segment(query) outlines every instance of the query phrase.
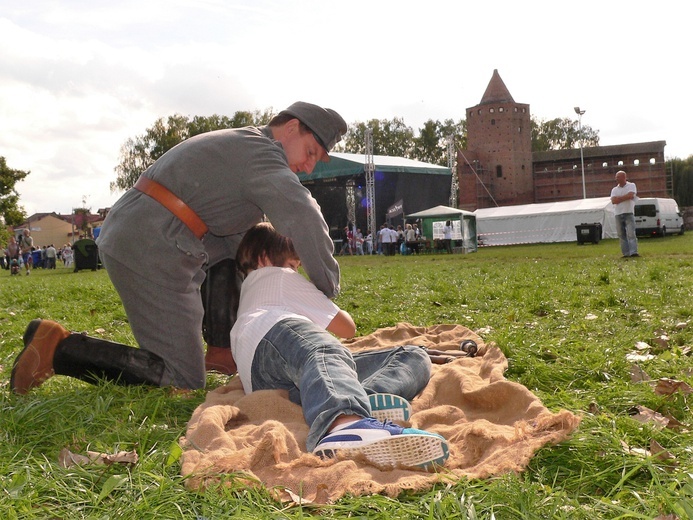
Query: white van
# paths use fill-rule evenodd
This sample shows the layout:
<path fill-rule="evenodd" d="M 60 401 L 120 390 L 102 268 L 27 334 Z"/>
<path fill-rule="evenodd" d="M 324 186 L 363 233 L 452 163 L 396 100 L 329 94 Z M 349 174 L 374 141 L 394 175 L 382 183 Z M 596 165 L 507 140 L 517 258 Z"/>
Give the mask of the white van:
<path fill-rule="evenodd" d="M 668 198 L 641 198 L 636 200 L 634 213 L 636 229 L 636 235 L 641 236 L 664 236 L 675 233 L 684 234 L 684 228 L 683 219 L 675 200 Z"/>

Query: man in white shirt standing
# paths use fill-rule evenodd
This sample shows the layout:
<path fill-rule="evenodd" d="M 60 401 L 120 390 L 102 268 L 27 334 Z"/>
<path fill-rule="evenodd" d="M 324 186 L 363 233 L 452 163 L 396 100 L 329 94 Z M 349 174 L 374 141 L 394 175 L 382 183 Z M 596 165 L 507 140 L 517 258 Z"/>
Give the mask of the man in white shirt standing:
<path fill-rule="evenodd" d="M 636 237 L 634 211 L 635 203 L 637 199 L 637 190 L 636 185 L 632 182 L 627 181 L 627 176 L 625 171 L 617 171 L 615 178 L 617 185 L 611 190 L 611 201 L 614 206 L 614 211 L 619 239 L 623 258 L 634 257 L 639 257 L 638 250 L 638 242 Z"/>
<path fill-rule="evenodd" d="M 56 269 L 56 262 L 57 252 L 52 243 L 46 249 L 45 254 L 46 258 L 46 262 L 45 269 Z"/>
<path fill-rule="evenodd" d="M 378 253 L 387 256 L 389 255 L 389 251 L 390 235 L 388 226 L 386 224 L 382 224 L 380 230 L 378 233 L 380 249 Z"/>
<path fill-rule="evenodd" d="M 398 234 L 393 225 L 388 225 L 389 241 L 388 247 L 389 245 L 389 255 L 392 256 L 396 255 L 397 249 Z"/>

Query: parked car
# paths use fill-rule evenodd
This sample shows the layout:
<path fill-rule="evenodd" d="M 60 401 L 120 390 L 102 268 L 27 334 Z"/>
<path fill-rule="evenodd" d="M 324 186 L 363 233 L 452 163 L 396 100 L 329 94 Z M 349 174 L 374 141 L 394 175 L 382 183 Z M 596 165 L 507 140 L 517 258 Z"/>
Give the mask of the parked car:
<path fill-rule="evenodd" d="M 664 236 L 675 233 L 684 234 L 684 224 L 682 215 L 675 200 L 668 198 L 641 198 L 636 201 L 634 211 L 636 230 L 636 235 L 641 236 Z"/>

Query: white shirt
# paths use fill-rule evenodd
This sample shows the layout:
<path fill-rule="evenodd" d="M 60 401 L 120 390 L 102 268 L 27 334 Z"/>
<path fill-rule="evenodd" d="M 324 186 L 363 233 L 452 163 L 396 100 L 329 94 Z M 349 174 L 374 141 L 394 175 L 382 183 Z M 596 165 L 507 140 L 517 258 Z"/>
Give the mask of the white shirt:
<path fill-rule="evenodd" d="M 380 239 L 382 243 L 390 243 L 390 237 L 389 229 L 387 228 L 382 228 L 379 232 Z"/>
<path fill-rule="evenodd" d="M 326 328 L 340 309 L 309 281 L 291 268 L 271 267 L 262 267 L 249 273 L 242 285 L 237 319 L 231 331 L 231 339 L 232 351 L 245 392 L 252 393 L 251 368 L 257 345 L 275 324 L 286 318 L 297 318 L 311 321 L 321 328 Z"/>
<path fill-rule="evenodd" d="M 637 195 L 637 190 L 636 185 L 632 182 L 626 181 L 625 185 L 622 187 L 618 185 L 613 188 L 611 192 L 611 197 L 621 197 L 631 192 Z M 638 198 L 633 196 L 633 199 L 624 201 L 618 204 L 614 204 L 614 214 L 616 215 L 628 213 L 634 213 L 635 202 Z"/>

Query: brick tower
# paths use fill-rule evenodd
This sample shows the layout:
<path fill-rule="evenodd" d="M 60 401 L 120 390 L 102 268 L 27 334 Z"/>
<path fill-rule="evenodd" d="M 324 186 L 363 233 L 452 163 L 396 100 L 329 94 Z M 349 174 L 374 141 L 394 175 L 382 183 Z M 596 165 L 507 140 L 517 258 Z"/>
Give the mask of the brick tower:
<path fill-rule="evenodd" d="M 530 203 L 534 202 L 534 196 L 531 139 L 531 125 L 529 105 L 515 102 L 497 71 L 495 69 L 479 105 L 467 109 L 467 149 L 458 153 L 458 167 L 460 198 L 460 208 L 471 210 L 487 207 Z"/>

